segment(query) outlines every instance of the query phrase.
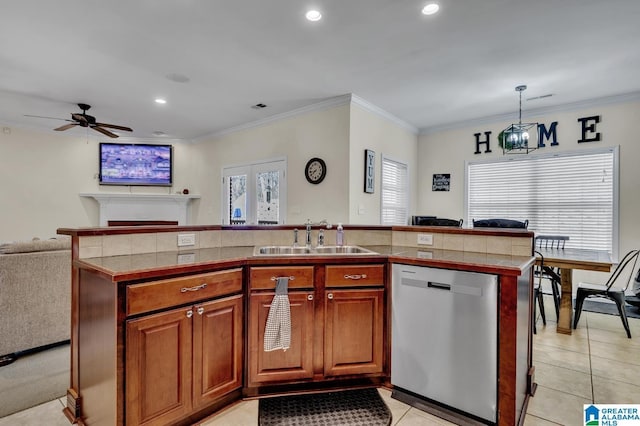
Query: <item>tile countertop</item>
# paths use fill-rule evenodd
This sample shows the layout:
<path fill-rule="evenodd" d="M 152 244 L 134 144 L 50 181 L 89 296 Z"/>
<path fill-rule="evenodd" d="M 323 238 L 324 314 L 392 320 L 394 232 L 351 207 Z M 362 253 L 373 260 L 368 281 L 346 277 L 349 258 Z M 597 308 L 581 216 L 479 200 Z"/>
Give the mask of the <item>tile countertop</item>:
<path fill-rule="evenodd" d="M 362 246 L 376 253 L 371 255 L 343 256 L 330 255 L 292 256 L 273 257 L 253 256 L 253 246 L 198 249 L 183 251 L 161 252 L 81 259 L 75 261 L 75 265 L 83 269 L 95 270 L 111 277 L 113 281 L 124 281 L 160 277 L 170 271 L 171 274 L 195 273 L 209 271 L 212 267 L 217 269 L 239 267 L 249 263 L 264 264 L 281 264 L 326 262 L 335 263 L 345 259 L 365 259 L 369 262 L 381 258 L 385 261 L 443 268 L 509 275 L 520 275 L 522 271 L 533 264 L 534 257 L 502 255 L 483 253 L 384 245 L 368 246 Z"/>

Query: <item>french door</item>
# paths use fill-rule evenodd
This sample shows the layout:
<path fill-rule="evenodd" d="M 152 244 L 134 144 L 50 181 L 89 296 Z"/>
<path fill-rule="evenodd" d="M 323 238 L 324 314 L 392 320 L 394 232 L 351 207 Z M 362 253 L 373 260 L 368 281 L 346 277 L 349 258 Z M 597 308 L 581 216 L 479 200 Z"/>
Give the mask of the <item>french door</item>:
<path fill-rule="evenodd" d="M 277 159 L 223 168 L 223 204 L 222 223 L 229 225 L 275 225 L 285 223 L 286 215 L 286 159 Z"/>

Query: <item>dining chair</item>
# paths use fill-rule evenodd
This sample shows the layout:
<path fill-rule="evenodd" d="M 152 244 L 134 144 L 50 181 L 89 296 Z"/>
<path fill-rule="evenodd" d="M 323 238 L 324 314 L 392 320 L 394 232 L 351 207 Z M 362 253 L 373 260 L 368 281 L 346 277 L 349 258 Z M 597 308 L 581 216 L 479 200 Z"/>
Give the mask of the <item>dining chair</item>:
<path fill-rule="evenodd" d="M 575 313 L 573 327 L 576 330 L 583 307 L 584 300 L 591 297 L 606 298 L 615 302 L 622 322 L 628 338 L 632 338 L 625 310 L 625 294 L 636 266 L 637 261 L 640 251 L 635 249 L 628 252 L 619 263 L 608 279 L 605 284 L 593 284 L 580 282 L 577 287 Z"/>
<path fill-rule="evenodd" d="M 544 325 L 546 326 L 546 315 L 545 313 L 543 295 L 541 286 L 542 280 L 542 276 L 538 274 L 538 278 L 537 282 L 534 278 L 533 295 L 534 304 L 533 309 L 533 333 L 537 335 L 537 329 L 536 325 L 537 321 L 537 315 L 536 302 L 539 307 L 542 320 Z M 539 251 L 535 251 L 536 255 L 540 258 L 540 267 L 544 266 L 544 256 Z"/>
<path fill-rule="evenodd" d="M 545 292 L 541 292 L 545 295 L 549 294 L 553 296 L 554 306 L 556 313 L 556 318 L 559 318 L 559 312 L 561 293 L 561 281 L 559 268 L 544 266 L 540 262 L 534 269 L 534 275 L 539 277 L 549 282 L 550 283 L 551 293 Z M 537 235 L 535 238 L 535 246 L 538 250 L 541 249 L 564 250 L 565 242 L 569 240 L 569 236 L 557 235 Z"/>
<path fill-rule="evenodd" d="M 452 219 L 432 217 L 427 217 L 418 221 L 415 225 L 428 226 L 449 226 L 462 227 L 463 219 Z"/>
<path fill-rule="evenodd" d="M 515 228 L 528 229 L 528 220 L 522 221 L 515 220 L 509 219 L 497 218 L 492 219 L 483 219 L 477 220 L 473 219 L 473 228 L 480 227 L 505 228 Z"/>

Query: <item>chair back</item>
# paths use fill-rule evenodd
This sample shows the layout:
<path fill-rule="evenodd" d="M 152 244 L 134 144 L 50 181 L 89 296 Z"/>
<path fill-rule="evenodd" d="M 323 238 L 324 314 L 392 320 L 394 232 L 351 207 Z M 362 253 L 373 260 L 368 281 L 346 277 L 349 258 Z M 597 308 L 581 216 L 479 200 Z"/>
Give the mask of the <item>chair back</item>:
<path fill-rule="evenodd" d="M 549 248 L 554 249 L 565 249 L 565 241 L 569 240 L 569 236 L 553 235 L 539 235 L 535 237 L 535 243 L 536 247 L 540 248 L 549 249 Z"/>
<path fill-rule="evenodd" d="M 528 220 L 522 221 L 515 220 L 509 219 L 495 218 L 497 219 L 485 219 L 477 220 L 473 219 L 473 227 L 481 227 L 504 228 L 513 228 L 528 229 Z"/>
<path fill-rule="evenodd" d="M 614 284 L 618 283 L 622 279 L 626 280 L 619 285 L 621 290 L 626 291 L 629 285 L 633 273 L 635 269 L 640 251 L 635 249 L 628 252 L 619 263 L 607 281 L 605 285 L 608 291 L 612 288 Z"/>
<path fill-rule="evenodd" d="M 428 218 L 423 218 L 416 223 L 416 225 L 429 226 L 450 226 L 461 227 L 463 223 L 463 219 L 450 219 L 444 218 L 430 217 Z"/>

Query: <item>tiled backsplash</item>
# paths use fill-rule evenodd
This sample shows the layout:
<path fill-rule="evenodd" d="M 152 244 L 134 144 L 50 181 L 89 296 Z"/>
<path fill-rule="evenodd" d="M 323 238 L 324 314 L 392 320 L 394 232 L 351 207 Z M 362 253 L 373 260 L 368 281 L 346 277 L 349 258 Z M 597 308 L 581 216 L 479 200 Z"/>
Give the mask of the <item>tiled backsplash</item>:
<path fill-rule="evenodd" d="M 184 232 L 188 234 L 195 234 L 195 245 L 178 247 L 178 232 L 141 233 L 120 235 L 81 236 L 79 240 L 79 258 L 88 258 L 160 252 L 168 252 L 206 248 L 242 246 L 293 245 L 294 233 L 290 230 L 270 230 L 215 230 Z M 417 234 L 425 231 L 359 230 L 347 230 L 345 232 L 345 244 L 369 246 L 374 245 L 390 245 L 487 253 L 521 256 L 531 256 L 532 239 L 528 237 L 515 237 L 446 233 L 429 233 L 432 237 L 432 245 L 417 245 Z M 335 229 L 324 230 L 326 245 L 333 245 L 335 241 Z M 298 231 L 298 241 L 301 246 L 305 241 L 304 228 Z M 317 243 L 318 230 L 314 229 L 312 233 L 313 246 Z"/>

